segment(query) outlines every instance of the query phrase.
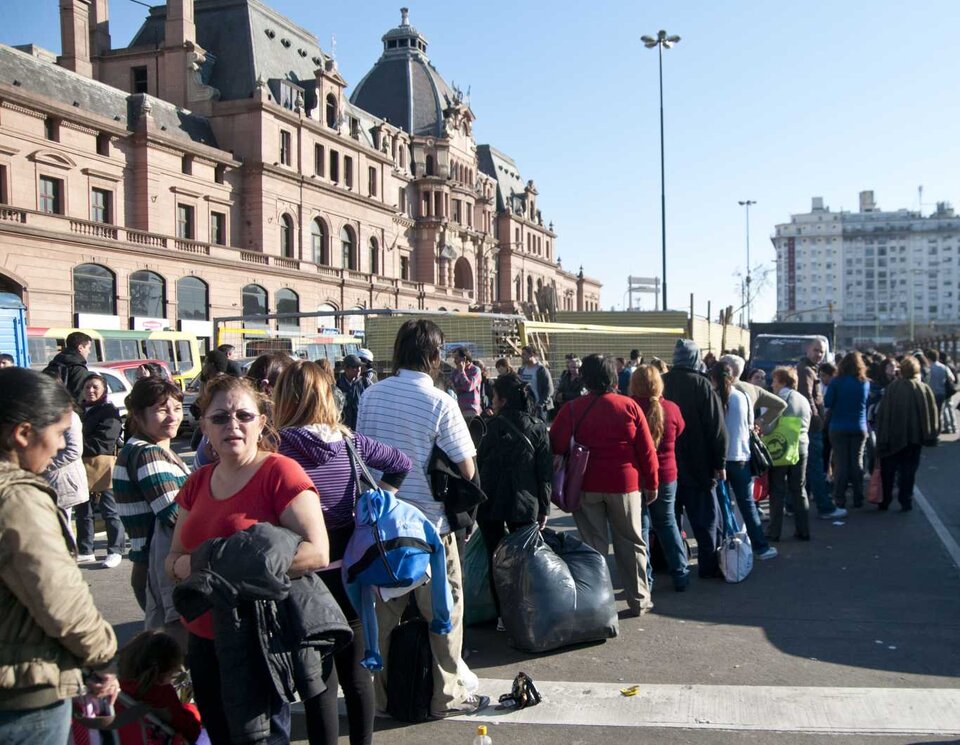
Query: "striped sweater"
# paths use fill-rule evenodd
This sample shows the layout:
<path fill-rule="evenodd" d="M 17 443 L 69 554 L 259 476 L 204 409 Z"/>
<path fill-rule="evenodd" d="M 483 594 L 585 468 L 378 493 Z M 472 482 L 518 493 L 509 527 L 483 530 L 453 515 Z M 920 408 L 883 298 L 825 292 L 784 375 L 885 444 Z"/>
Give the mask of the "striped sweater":
<path fill-rule="evenodd" d="M 176 454 L 141 438 L 131 437 L 119 452 L 113 474 L 113 488 L 118 511 L 131 543 L 129 558 L 136 563 L 148 564 L 149 548 L 156 520 L 160 520 L 172 527 L 176 523 L 177 509 L 175 499 L 190 470 Z"/>

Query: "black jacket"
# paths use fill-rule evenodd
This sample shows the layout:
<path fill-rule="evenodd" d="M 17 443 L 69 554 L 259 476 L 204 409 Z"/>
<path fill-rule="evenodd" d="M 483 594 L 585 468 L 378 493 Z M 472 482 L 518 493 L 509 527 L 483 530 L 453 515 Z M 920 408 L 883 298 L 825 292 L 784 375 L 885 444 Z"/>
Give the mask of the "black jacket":
<path fill-rule="evenodd" d="M 73 349 L 65 349 L 57 354 L 42 372 L 58 380 L 64 385 L 76 402 L 82 402 L 83 384 L 89 373 L 86 360 L 80 353 Z"/>
<path fill-rule="evenodd" d="M 727 439 L 721 402 L 707 378 L 698 372 L 688 368 L 675 367 L 663 376 L 665 398 L 679 406 L 686 428 L 677 440 L 675 449 L 678 468 L 678 484 L 700 489 L 711 489 L 715 471 L 725 468 Z"/>
<path fill-rule="evenodd" d="M 122 431 L 122 422 L 117 407 L 108 401 L 104 400 L 99 403 L 85 409 L 81 417 L 83 425 L 83 457 L 90 457 L 100 455 L 116 455 L 118 446 L 118 440 Z"/>
<path fill-rule="evenodd" d="M 480 444 L 478 458 L 480 479 L 489 500 L 480 506 L 479 517 L 481 521 L 501 521 L 511 523 L 533 522 L 549 514 L 552 485 L 553 459 L 546 427 L 542 421 L 528 415 L 507 410 L 487 421 L 487 433 Z"/>
<path fill-rule="evenodd" d="M 452 531 L 472 528 L 476 521 L 477 509 L 487 498 L 481 487 L 480 475 L 476 471 L 472 480 L 465 479 L 456 464 L 439 446 L 434 445 L 427 468 L 427 476 L 435 500 L 444 503 L 446 516 Z"/>
<path fill-rule="evenodd" d="M 275 694 L 291 702 L 297 692 L 304 701 L 324 691 L 323 659 L 352 640 L 352 630 L 336 602 L 317 575 L 309 574 L 291 581 L 286 574 L 302 539 L 292 531 L 266 523 L 259 523 L 228 538 L 217 538 L 206 541 L 191 554 L 191 576 L 174 588 L 174 607 L 190 621 L 208 610 L 212 611 L 224 711 L 230 726 L 233 742 L 259 742 L 268 736 L 270 702 Z"/>

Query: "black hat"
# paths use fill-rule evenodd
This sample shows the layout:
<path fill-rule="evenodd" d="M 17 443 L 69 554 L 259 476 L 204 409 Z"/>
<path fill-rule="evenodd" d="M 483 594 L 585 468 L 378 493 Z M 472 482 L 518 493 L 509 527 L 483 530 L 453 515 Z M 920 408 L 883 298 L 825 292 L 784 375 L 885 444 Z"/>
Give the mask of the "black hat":
<path fill-rule="evenodd" d="M 357 368 L 361 366 L 361 362 L 358 356 L 353 354 L 349 354 L 344 357 L 343 362 L 343 368 Z"/>

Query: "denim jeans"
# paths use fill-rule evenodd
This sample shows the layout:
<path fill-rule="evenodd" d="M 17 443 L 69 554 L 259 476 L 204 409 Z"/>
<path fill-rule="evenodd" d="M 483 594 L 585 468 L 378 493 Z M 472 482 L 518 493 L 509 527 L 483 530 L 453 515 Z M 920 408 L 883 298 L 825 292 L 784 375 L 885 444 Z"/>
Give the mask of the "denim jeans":
<path fill-rule="evenodd" d="M 675 588 L 686 586 L 689 580 L 689 572 L 685 547 L 677 523 L 675 512 L 675 502 L 678 482 L 674 481 L 660 485 L 657 498 L 651 505 L 644 505 L 642 514 L 643 526 L 642 534 L 645 545 L 650 549 L 650 532 L 652 528 L 664 554 Z M 652 563 L 648 559 L 647 566 L 648 587 L 652 592 L 653 584 L 653 576 Z"/>
<path fill-rule="evenodd" d="M 697 545 L 698 576 L 705 578 L 719 577 L 720 573 L 717 552 L 720 542 L 720 513 L 716 497 L 712 489 L 692 484 L 678 483 L 677 496 L 693 530 Z"/>
<path fill-rule="evenodd" d="M 912 507 L 912 502 L 915 483 L 915 477 L 919 466 L 921 455 L 921 444 L 911 444 L 891 455 L 880 458 L 880 462 L 883 498 L 881 507 L 885 509 L 889 506 L 893 499 L 894 480 L 896 479 L 898 490 L 898 499 L 902 507 Z"/>
<path fill-rule="evenodd" d="M 752 483 L 752 476 L 750 472 L 749 462 L 731 461 L 726 461 L 727 484 L 729 489 L 734 495 L 753 549 L 757 553 L 765 551 L 769 548 L 762 527 L 760 518 L 753 498 Z"/>
<path fill-rule="evenodd" d="M 0 711 L 0 741 L 5 745 L 63 745 L 67 743 L 70 732 L 71 715 L 70 702 L 67 698 L 44 708 L 23 710 Z"/>
<path fill-rule="evenodd" d="M 770 518 L 767 537 L 772 540 L 780 540 L 783 520 L 784 504 L 792 504 L 794 511 L 795 535 L 808 540 L 810 536 L 809 517 L 809 506 L 804 487 L 807 454 L 801 453 L 798 463 L 787 466 L 775 466 L 769 471 L 770 491 Z"/>
<path fill-rule="evenodd" d="M 823 514 L 832 512 L 837 508 L 829 491 L 823 464 L 823 433 L 810 431 L 809 436 L 809 445 L 806 472 L 806 488 L 808 493 L 817 507 L 818 513 Z"/>
<path fill-rule="evenodd" d="M 862 506 L 864 497 L 863 485 L 864 477 L 864 450 L 867 436 L 866 432 L 846 432 L 834 431 L 831 435 L 831 439 L 834 445 L 834 473 L 833 496 L 834 502 L 841 507 L 845 506 L 845 496 L 848 483 L 852 486 L 853 496 L 853 506 L 857 507 Z"/>
<path fill-rule="evenodd" d="M 105 524 L 107 536 L 107 551 L 111 554 L 123 554 L 125 539 L 124 527 L 119 516 L 114 496 L 112 491 L 106 491 L 99 494 L 99 511 Z M 77 541 L 79 554 L 94 554 L 94 509 L 92 500 L 76 506 Z"/>

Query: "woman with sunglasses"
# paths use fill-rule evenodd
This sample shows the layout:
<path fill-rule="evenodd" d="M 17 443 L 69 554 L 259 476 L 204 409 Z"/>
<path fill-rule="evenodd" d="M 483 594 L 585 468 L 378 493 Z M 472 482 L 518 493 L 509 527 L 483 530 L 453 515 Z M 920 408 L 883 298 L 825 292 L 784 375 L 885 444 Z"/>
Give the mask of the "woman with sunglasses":
<path fill-rule="evenodd" d="M 304 702 L 308 737 L 311 745 L 327 744 L 334 745 L 338 742 L 339 719 L 337 706 L 338 684 L 344 693 L 351 745 L 368 745 L 372 742 L 375 704 L 372 674 L 361 665 L 364 648 L 361 622 L 344 589 L 340 569 L 342 557 L 355 525 L 353 514 L 358 488 L 345 438 L 351 437 L 357 452 L 365 464 L 383 474 L 380 486 L 395 493 L 412 466 L 410 459 L 398 449 L 354 433 L 341 423 L 333 392 L 336 388 L 330 367 L 307 361 L 296 361 L 281 374 L 274 389 L 274 422 L 280 433 L 280 453 L 293 459 L 307 472 L 319 494 L 330 545 L 330 563 L 320 575 L 354 630 L 354 641 L 334 655 L 334 663 L 325 679 L 326 692 Z"/>
<path fill-rule="evenodd" d="M 291 578 L 320 569 L 328 564 L 329 548 L 323 517 L 315 487 L 300 465 L 276 452 L 276 435 L 267 424 L 267 401 L 245 380 L 222 375 L 209 381 L 199 402 L 201 427 L 219 457 L 218 462 L 199 469 L 187 480 L 176 499 L 180 509 L 170 551 L 165 563 L 167 574 L 175 581 L 182 581 L 191 574 L 191 553 L 210 538 L 227 538 L 260 522 L 283 526 L 304 538 L 288 571 Z M 211 614 L 207 613 L 186 625 L 189 632 L 188 657 L 198 708 L 213 743 L 232 741 L 221 695 L 222 681 L 249 689 L 265 685 L 263 680 L 236 680 L 230 678 L 230 661 L 217 659 Z M 275 696 L 264 696 L 270 717 L 270 743 L 289 743 L 290 714 L 288 705 Z"/>

